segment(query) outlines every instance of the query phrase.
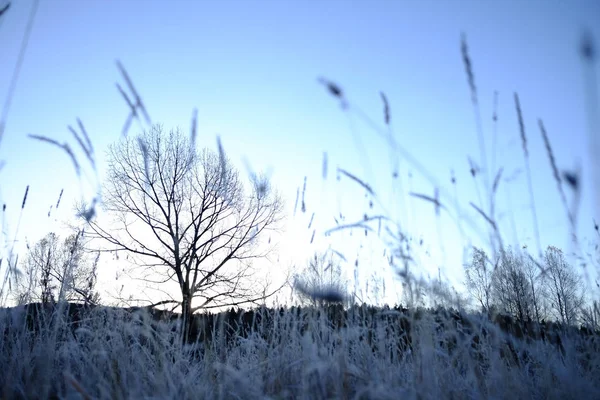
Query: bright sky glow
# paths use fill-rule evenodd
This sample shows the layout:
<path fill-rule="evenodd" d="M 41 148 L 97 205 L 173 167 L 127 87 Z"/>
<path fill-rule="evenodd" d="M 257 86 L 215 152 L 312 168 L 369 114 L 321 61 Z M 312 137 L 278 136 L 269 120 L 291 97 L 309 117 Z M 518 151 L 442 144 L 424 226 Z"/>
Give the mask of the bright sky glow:
<path fill-rule="evenodd" d="M 68 157 L 62 151 L 26 137 L 32 133 L 75 144 L 67 128 L 81 118 L 95 145 L 100 180 L 104 173 L 104 152 L 109 144 L 119 139 L 128 110 L 114 83 L 124 84 L 114 61 L 121 60 L 142 97 L 153 122 L 189 130 L 193 108 L 198 108 L 199 145 L 215 148 L 218 134 L 230 159 L 246 174 L 246 162 L 255 171 L 267 171 L 286 200 L 287 225 L 280 239 L 279 255 L 263 265 L 275 277 L 294 264 L 303 264 L 315 249 L 330 245 L 346 255 L 345 272 L 352 279 L 358 257 L 358 271 L 363 287 L 373 274 L 386 281 L 387 301 L 398 302 L 397 292 L 391 291 L 393 275 L 383 256 L 382 241 L 359 230 L 323 235 L 336 225 L 333 217 L 343 213 L 346 223 L 359 221 L 364 213 L 388 215 L 413 237 L 419 269 L 435 277 L 439 271 L 454 284 L 462 283 L 463 248 L 470 242 L 481 245 L 486 239 L 472 232 L 463 219 L 464 237 L 456 223 L 443 211 L 438 219 L 431 204 L 406 195 L 409 190 L 433 196 L 436 184 L 461 205 L 464 216 L 485 233 L 486 223 L 468 203 L 480 204 L 469 170 L 468 156 L 480 164 L 475 118 L 460 49 L 461 32 L 466 33 L 479 97 L 489 163 L 505 169 L 497 196 L 499 225 L 507 243 L 536 249 L 513 92 L 519 92 L 529 146 L 533 182 L 542 246 L 555 245 L 569 251 L 569 227 L 537 125 L 538 117 L 544 121 L 560 169 L 573 170 L 580 164 L 584 181 L 578 233 L 583 252 L 592 251 L 597 239 L 592 220 L 600 220 L 591 188 L 584 65 L 577 51 L 584 28 L 600 43 L 600 2 L 510 1 L 499 2 L 451 1 L 277 1 L 161 2 L 41 1 L 8 117 L 0 154 L 6 163 L 0 172 L 0 197 L 7 206 L 5 224 L 10 242 L 16 237 L 16 248 L 22 251 L 26 240 L 32 243 L 70 218 L 74 200 L 92 195 L 94 174 L 88 167 L 80 182 Z M 4 103 L 33 1 L 19 1 L 0 18 L 0 100 Z M 392 135 L 437 181 L 431 183 L 407 160 L 399 158 L 399 179 L 392 179 L 394 160 L 387 145 L 361 117 L 363 113 L 385 130 L 380 90 L 390 99 Z M 364 190 L 344 177 L 335 180 L 338 166 L 368 182 L 379 198 L 371 210 Z M 321 76 L 338 83 L 351 103 L 346 112 L 318 81 Z M 101 272 L 103 285 L 112 292 L 123 283 L 115 278 L 117 262 L 106 259 Z M 306 212 L 293 214 L 296 195 L 306 177 Z M 494 91 L 498 92 L 497 156 L 492 156 Z M 62 206 L 48 218 L 48 211 L 64 187 Z M 26 186 L 31 188 L 19 226 L 19 209 Z M 328 176 L 322 179 L 323 152 L 327 152 Z M 133 124 L 129 134 L 136 134 L 144 125 Z M 450 181 L 454 170 L 458 199 Z M 453 216 L 457 212 L 443 196 Z"/>

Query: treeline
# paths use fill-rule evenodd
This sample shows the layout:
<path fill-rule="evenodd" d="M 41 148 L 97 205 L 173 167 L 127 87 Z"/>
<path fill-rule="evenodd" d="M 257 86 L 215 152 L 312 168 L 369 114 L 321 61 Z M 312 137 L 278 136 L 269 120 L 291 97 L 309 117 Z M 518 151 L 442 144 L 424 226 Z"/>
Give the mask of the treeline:
<path fill-rule="evenodd" d="M 341 332 L 354 329 L 361 332 L 359 338 L 376 347 L 379 339 L 393 340 L 397 345 L 397 351 L 402 353 L 411 348 L 417 327 L 426 322 L 445 340 L 445 345 L 456 346 L 462 340 L 467 340 L 471 344 L 480 340 L 481 336 L 498 335 L 500 339 L 512 338 L 527 341 L 543 341 L 561 348 L 563 338 L 600 338 L 600 331 L 583 326 L 578 328 L 557 322 L 546 322 L 521 321 L 506 314 L 497 314 L 491 320 L 484 314 L 463 312 L 453 309 L 420 307 L 413 310 L 401 307 L 356 305 L 346 308 L 339 304 L 331 304 L 324 306 L 266 308 L 262 307 L 248 310 L 234 309 L 217 313 L 194 313 L 189 335 L 184 342 L 210 344 L 215 340 L 230 345 L 237 340 L 257 335 L 263 339 L 270 340 L 281 332 L 296 332 L 300 335 L 317 331 Z M 79 328 L 95 325 L 113 325 L 131 323 L 146 327 L 155 332 L 170 333 L 175 338 L 181 331 L 181 313 L 147 307 L 118 308 L 71 303 L 55 304 L 32 303 L 10 309 L 5 309 L 3 325 L 7 330 L 5 334 L 18 328 L 23 328 L 32 333 L 52 330 L 57 326 L 76 335 Z"/>
<path fill-rule="evenodd" d="M 580 274 L 566 261 L 564 253 L 560 249 L 550 246 L 546 250 L 542 259 L 538 261 L 524 249 L 516 251 L 509 247 L 499 252 L 493 260 L 481 248 L 474 248 L 471 261 L 465 265 L 466 289 L 478 309 L 492 319 L 499 314 L 510 317 L 521 323 L 543 323 L 553 321 L 563 325 L 582 326 L 591 330 L 600 330 L 600 306 L 597 301 L 590 301 L 585 290 L 586 284 Z M 14 286 L 13 294 L 17 304 L 38 303 L 53 303 L 59 299 L 91 305 L 99 304 L 99 296 L 95 287 L 98 253 L 86 252 L 80 232 L 75 232 L 62 241 L 55 233 L 48 234 L 29 248 L 22 264 L 23 273 Z"/>
<path fill-rule="evenodd" d="M 485 251 L 479 248 L 474 248 L 471 262 L 465 266 L 466 283 L 467 291 L 483 312 L 489 315 L 504 314 L 512 317 L 521 323 L 531 322 L 540 323 L 552 320 L 568 326 L 583 326 L 594 331 L 600 329 L 600 313 L 598 301 L 586 301 L 586 284 L 580 274 L 566 260 L 563 251 L 550 245 L 539 262 L 525 250 L 515 251 L 509 247 L 500 251 L 493 260 L 489 258 Z"/>

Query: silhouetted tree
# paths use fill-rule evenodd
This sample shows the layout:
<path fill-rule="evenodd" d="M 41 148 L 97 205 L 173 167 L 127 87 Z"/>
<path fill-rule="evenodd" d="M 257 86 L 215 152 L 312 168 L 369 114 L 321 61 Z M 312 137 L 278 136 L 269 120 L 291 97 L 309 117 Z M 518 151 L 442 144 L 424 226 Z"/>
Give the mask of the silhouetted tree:
<path fill-rule="evenodd" d="M 22 304 L 34 302 L 51 303 L 60 300 L 83 302 L 90 304 L 97 304 L 100 295 L 95 291 L 96 277 L 96 269 L 99 253 L 91 254 L 85 251 L 82 240 L 82 235 L 79 231 L 70 235 L 63 241 L 54 233 L 49 233 L 28 249 L 22 270 L 15 289 L 15 293 L 18 303 Z"/>
<path fill-rule="evenodd" d="M 544 320 L 548 317 L 547 306 L 548 303 L 547 298 L 547 292 L 544 283 L 545 276 L 537 264 L 528 253 L 524 252 L 522 257 L 523 265 L 523 271 L 528 281 L 531 292 L 531 301 L 533 309 L 533 320 L 538 323 Z"/>
<path fill-rule="evenodd" d="M 334 253 L 330 251 L 326 251 L 321 253 L 317 252 L 309 259 L 306 265 L 295 277 L 295 285 L 299 298 L 304 302 L 316 306 L 321 306 L 327 303 L 344 302 L 346 295 L 346 284 L 342 279 L 342 275 L 341 266 Z"/>
<path fill-rule="evenodd" d="M 576 273 L 572 266 L 567 263 L 561 250 L 550 245 L 546 250 L 545 255 L 545 266 L 547 270 L 545 282 L 547 288 L 548 298 L 550 304 L 550 308 L 557 320 L 565 324 L 571 325 L 577 322 L 581 309 L 584 304 L 583 287 L 582 277 Z"/>
<path fill-rule="evenodd" d="M 252 261 L 267 255 L 271 246 L 262 249 L 258 240 L 269 230 L 274 229 L 280 219 L 281 201 L 266 179 L 257 176 L 247 191 L 237 172 L 222 152 L 216 153 L 207 149 L 197 151 L 192 141 L 178 129 L 165 134 L 161 126 L 156 125 L 136 138 L 125 138 L 110 147 L 108 154 L 108 170 L 103 195 L 103 208 L 113 219 L 112 223 L 102 224 L 98 219 L 90 222 L 91 237 L 104 239 L 112 250 L 127 252 L 132 263 L 160 279 L 145 278 L 147 282 L 161 285 L 171 281 L 177 284 L 181 298 L 165 300 L 155 305 L 173 303 L 181 306 L 183 314 L 183 339 L 187 340 L 192 315 L 196 310 L 237 305 L 259 301 L 270 295 L 253 278 Z"/>
<path fill-rule="evenodd" d="M 582 307 L 581 314 L 582 325 L 586 327 L 591 330 L 600 331 L 600 303 L 594 300 L 591 304 L 585 307 Z"/>
<path fill-rule="evenodd" d="M 499 256 L 492 280 L 493 295 L 496 303 L 502 311 L 515 317 L 522 322 L 533 318 L 533 310 L 532 289 L 524 269 L 523 257 L 521 253 L 516 254 L 511 248 L 500 250 Z"/>
<path fill-rule="evenodd" d="M 485 251 L 479 248 L 473 247 L 473 255 L 471 263 L 464 266 L 466 279 L 465 281 L 468 293 L 479 303 L 483 312 L 489 313 L 492 305 L 492 295 L 491 291 L 492 281 L 492 269 Z"/>

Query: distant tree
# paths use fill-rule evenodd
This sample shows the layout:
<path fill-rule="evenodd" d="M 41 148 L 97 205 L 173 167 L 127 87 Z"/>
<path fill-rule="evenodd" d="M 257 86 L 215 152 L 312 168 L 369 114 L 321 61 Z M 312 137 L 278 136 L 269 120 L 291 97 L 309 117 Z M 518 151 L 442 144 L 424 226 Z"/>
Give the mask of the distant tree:
<path fill-rule="evenodd" d="M 545 256 L 546 277 L 545 282 L 549 302 L 551 310 L 557 320 L 565 324 L 571 325 L 577 323 L 582 308 L 584 304 L 583 283 L 581 276 L 576 273 L 572 266 L 567 263 L 561 250 L 550 245 L 546 250 Z"/>
<path fill-rule="evenodd" d="M 539 266 L 527 252 L 524 252 L 522 257 L 523 265 L 523 271 L 528 281 L 531 291 L 531 297 L 530 297 L 533 309 L 533 320 L 539 323 L 540 322 L 548 317 L 548 309 L 547 292 L 544 283 L 544 275 Z"/>
<path fill-rule="evenodd" d="M 478 302 L 481 308 L 484 313 L 489 313 L 492 306 L 492 279 L 493 271 L 485 251 L 479 248 L 474 247 L 473 250 L 472 262 L 464 265 L 465 273 L 465 281 L 468 292 L 473 299 Z"/>
<path fill-rule="evenodd" d="M 468 298 L 460 293 L 447 281 L 438 276 L 438 278 L 432 280 L 426 288 L 426 293 L 429 300 L 429 307 L 436 308 L 440 307 L 446 309 L 454 308 L 457 309 L 462 309 L 467 302 L 468 304 Z"/>
<path fill-rule="evenodd" d="M 597 301 L 593 301 L 590 305 L 582 307 L 581 314 L 582 325 L 588 328 L 593 330 L 600 331 L 600 303 Z"/>
<path fill-rule="evenodd" d="M 493 275 L 492 284 L 494 298 L 501 311 L 509 314 L 521 321 L 532 319 L 534 314 L 533 305 L 532 289 L 524 269 L 523 255 L 521 253 L 515 254 L 511 248 L 503 249 L 499 252 L 499 258 Z"/>
<path fill-rule="evenodd" d="M 99 253 L 91 254 L 85 251 L 83 244 L 81 232 L 77 232 L 68 236 L 65 240 L 61 240 L 55 233 L 49 233 L 28 249 L 23 265 L 20 279 L 17 280 L 15 295 L 18 303 L 23 304 L 34 302 L 51 303 L 60 300 L 96 304 L 99 300 L 99 294 L 95 291 L 96 277 L 96 269 Z"/>
<path fill-rule="evenodd" d="M 302 302 L 316 306 L 321 306 L 327 303 L 336 302 L 344 302 L 347 290 L 346 284 L 342 279 L 342 275 L 341 266 L 334 253 L 330 251 L 324 252 L 315 252 L 302 269 L 295 276 L 295 286 L 298 296 Z"/>
<path fill-rule="evenodd" d="M 198 152 L 191 140 L 179 130 L 164 132 L 161 126 L 157 125 L 135 138 L 125 138 L 109 148 L 107 177 L 103 193 L 103 209 L 114 219 L 104 225 L 97 219 L 90 222 L 89 237 L 103 239 L 110 246 L 104 251 L 123 251 L 127 253 L 134 268 L 140 267 L 146 275 L 145 282 L 160 285 L 175 281 L 181 297 L 161 301 L 153 305 L 173 303 L 181 307 L 183 314 L 182 339 L 186 340 L 191 327 L 191 315 L 198 309 L 220 308 L 258 302 L 273 294 L 256 283 L 252 261 L 268 255 L 271 246 L 260 246 L 259 238 L 275 228 L 281 217 L 282 203 L 266 179 L 259 177 L 252 178 L 248 191 L 236 170 L 222 152 L 216 153 L 207 149 Z"/>

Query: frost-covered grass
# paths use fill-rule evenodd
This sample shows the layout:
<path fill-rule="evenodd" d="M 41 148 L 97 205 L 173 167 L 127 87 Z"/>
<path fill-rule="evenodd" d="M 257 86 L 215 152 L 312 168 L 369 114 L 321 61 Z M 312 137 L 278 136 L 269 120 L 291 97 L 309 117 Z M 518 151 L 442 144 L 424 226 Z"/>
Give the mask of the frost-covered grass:
<path fill-rule="evenodd" d="M 582 399 L 600 398 L 600 336 L 585 336 L 573 332 L 561 335 L 564 355 L 552 340 L 520 340 L 508 335 L 495 324 L 479 316 L 463 314 L 458 323 L 454 313 L 423 311 L 413 313 L 391 310 L 356 308 L 347 311 L 346 326 L 338 329 L 323 313 L 319 315 L 312 310 L 273 312 L 263 309 L 254 312 L 264 318 L 246 334 L 239 330 L 227 341 L 223 335 L 226 325 L 220 324 L 215 328 L 212 341 L 202 344 L 181 346 L 175 323 L 150 323 L 150 319 L 114 309 L 96 308 L 84 313 L 77 328 L 62 317 L 35 333 L 27 329 L 23 308 L 3 309 L 0 331 L 5 333 L 0 349 L 1 376 L 0 387 L 4 398 L 94 398 L 111 399 L 128 398 L 227 399 L 292 398 L 299 399 L 354 398 L 477 399 L 481 398 Z M 400 324 L 401 316 L 409 323 Z"/>

